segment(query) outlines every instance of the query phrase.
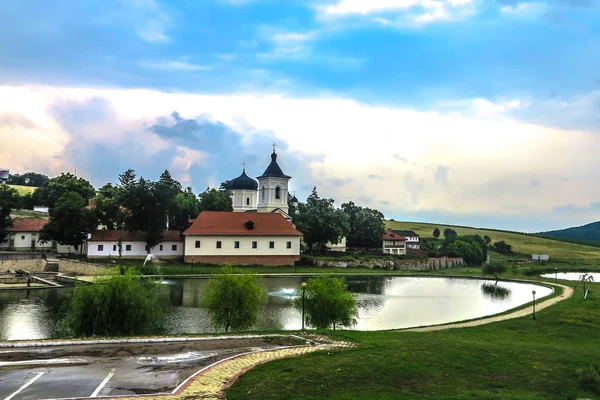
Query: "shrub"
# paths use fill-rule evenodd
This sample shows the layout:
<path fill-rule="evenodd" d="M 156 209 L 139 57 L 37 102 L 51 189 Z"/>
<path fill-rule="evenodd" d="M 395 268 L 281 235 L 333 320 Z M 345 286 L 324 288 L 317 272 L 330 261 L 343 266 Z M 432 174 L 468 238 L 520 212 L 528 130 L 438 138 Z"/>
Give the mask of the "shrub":
<path fill-rule="evenodd" d="M 299 260 L 299 265 L 304 266 L 310 266 L 314 264 L 314 260 L 313 257 L 305 255 L 302 255 Z"/>
<path fill-rule="evenodd" d="M 224 265 L 220 273 L 213 274 L 213 278 L 208 283 L 203 300 L 207 307 L 209 316 L 213 324 L 218 328 L 222 327 L 226 331 L 248 329 L 255 323 L 257 319 L 261 301 L 264 295 L 257 276 L 246 270 Z"/>
<path fill-rule="evenodd" d="M 358 309 L 356 296 L 348 290 L 347 285 L 342 278 L 326 276 L 325 277 L 313 278 L 309 279 L 305 291 L 305 319 L 308 325 L 321 329 L 325 329 L 331 327 L 335 330 L 337 326 L 351 326 L 356 324 L 358 315 Z M 302 310 L 302 295 L 295 300 L 296 309 Z"/>
<path fill-rule="evenodd" d="M 501 254 L 511 254 L 512 252 L 512 245 L 509 244 L 504 241 L 497 241 L 499 242 L 495 242 L 493 246 L 496 251 Z"/>
<path fill-rule="evenodd" d="M 579 379 L 580 385 L 586 389 L 592 392 L 600 394 L 600 368 L 590 365 L 588 367 L 576 370 L 576 373 Z"/>
<path fill-rule="evenodd" d="M 157 333 L 161 330 L 166 310 L 169 306 L 169 299 L 163 291 L 160 284 L 144 279 L 137 270 L 130 269 L 121 274 L 118 267 L 110 271 L 110 277 L 97 282 L 93 285 L 77 285 L 66 303 L 66 314 L 57 327 L 60 336 L 127 336 Z"/>

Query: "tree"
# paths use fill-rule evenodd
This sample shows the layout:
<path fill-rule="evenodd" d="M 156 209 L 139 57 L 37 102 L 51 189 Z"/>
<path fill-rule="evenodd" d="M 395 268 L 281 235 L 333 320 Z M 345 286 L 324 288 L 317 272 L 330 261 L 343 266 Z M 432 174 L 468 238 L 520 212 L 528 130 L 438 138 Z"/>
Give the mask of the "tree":
<path fill-rule="evenodd" d="M 305 292 L 305 319 L 308 325 L 321 329 L 331 328 L 335 329 L 340 326 L 344 326 L 348 327 L 356 324 L 358 315 L 358 309 L 356 296 L 348 290 L 347 285 L 342 278 L 338 278 L 329 276 L 313 278 L 308 280 Z M 302 310 L 302 295 L 295 300 L 296 309 Z"/>
<path fill-rule="evenodd" d="M 456 240 L 447 246 L 446 251 L 449 256 L 456 257 L 460 257 L 464 260 L 467 265 L 480 265 L 483 261 L 483 256 L 481 248 L 475 243 L 470 243 L 466 241 L 460 240 Z"/>
<path fill-rule="evenodd" d="M 213 278 L 208 282 L 203 301 L 207 307 L 209 316 L 213 324 L 219 328 L 224 328 L 225 332 L 232 330 L 241 330 L 250 328 L 257 320 L 260 304 L 264 294 L 257 277 L 246 270 L 236 269 L 226 265 L 222 267 L 221 273 L 213 274 Z"/>
<path fill-rule="evenodd" d="M 344 211 L 335 208 L 333 199 L 320 199 L 315 187 L 313 190 L 306 203 L 300 203 L 294 221 L 293 221 L 297 227 L 304 235 L 304 240 L 308 248 L 312 249 L 314 244 L 319 244 L 322 250 L 324 250 L 327 242 L 338 244 L 342 237 L 347 236 L 349 232 L 349 225 L 348 216 Z"/>
<path fill-rule="evenodd" d="M 493 246 L 496 251 L 501 254 L 511 254 L 512 252 L 512 246 L 504 241 L 497 241 L 499 242 L 495 242 Z"/>
<path fill-rule="evenodd" d="M 342 204 L 341 209 L 348 215 L 349 227 L 349 233 L 347 239 L 348 246 L 353 247 L 380 247 L 382 238 L 385 233 L 384 216 L 380 211 L 364 207 L 357 206 L 352 202 Z"/>
<path fill-rule="evenodd" d="M 197 217 L 200 211 L 198 198 L 192 191 L 192 190 L 189 186 L 185 191 L 176 195 L 173 209 L 169 215 L 169 228 L 183 232 L 189 227 L 189 219 Z"/>
<path fill-rule="evenodd" d="M 436 240 L 437 239 L 440 237 L 440 232 L 439 228 L 435 228 L 433 232 L 433 236 Z"/>
<path fill-rule="evenodd" d="M 178 213 L 176 198 L 178 194 L 182 193 L 182 186 L 177 180 L 173 179 L 168 170 L 165 170 L 161 175 L 155 185 L 155 190 L 158 202 L 166 211 L 168 225 L 171 229 L 171 216 Z"/>
<path fill-rule="evenodd" d="M 37 188 L 33 195 L 33 199 L 36 205 L 44 205 L 50 208 L 54 207 L 58 199 L 66 193 L 77 193 L 85 200 L 86 204 L 90 199 L 94 197 L 96 192 L 93 186 L 86 180 L 82 178 L 79 178 L 69 173 L 63 173 L 59 176 L 51 179 L 42 186 Z"/>
<path fill-rule="evenodd" d="M 93 211 L 86 208 L 87 201 L 75 192 L 63 194 L 49 210 L 50 220 L 42 229 L 40 236 L 40 242 L 49 242 L 54 240 L 63 245 L 69 245 L 73 246 L 77 249 L 87 238 L 87 234 L 90 233 L 97 227 L 98 221 Z"/>
<path fill-rule="evenodd" d="M 20 200 L 18 192 L 14 189 L 5 185 L 0 185 L 0 243 L 5 241 L 5 240 L 8 235 L 7 229 L 12 226 L 11 211 L 16 208 L 19 206 Z"/>
<path fill-rule="evenodd" d="M 443 235 L 444 237 L 447 242 L 450 242 L 455 241 L 458 235 L 456 231 L 452 229 L 448 228 L 446 228 L 445 230 L 444 228 Z"/>
<path fill-rule="evenodd" d="M 109 183 L 108 183 L 99 190 L 96 197 L 94 211 L 100 223 L 108 229 L 113 230 L 120 230 L 124 228 L 126 213 L 121 206 L 122 192 L 120 188 Z"/>
<path fill-rule="evenodd" d="M 38 187 L 42 186 L 48 182 L 49 178 L 45 175 L 32 172 L 28 172 L 20 175 L 18 174 L 11 174 L 7 182 L 8 184 L 34 187 Z"/>
<path fill-rule="evenodd" d="M 58 325 L 63 334 L 76 337 L 85 336 L 120 336 L 143 335 L 158 333 L 162 328 L 165 312 L 169 305 L 168 296 L 161 289 L 161 285 L 149 280 L 144 279 L 140 273 L 133 269 L 128 269 L 122 276 L 116 267 L 110 274 L 110 278 L 101 280 L 92 285 L 77 285 L 69 298 L 66 309 L 66 314 Z"/>
<path fill-rule="evenodd" d="M 487 247 L 488 246 L 491 244 L 492 240 L 488 235 L 485 235 L 483 238 L 484 241 Z"/>
<path fill-rule="evenodd" d="M 294 219 L 294 217 L 297 211 L 296 209 L 296 205 L 292 202 L 293 196 L 288 191 L 288 215 Z"/>
<path fill-rule="evenodd" d="M 492 275 L 494 276 L 496 281 L 498 281 L 500 275 L 506 272 L 508 270 L 507 269 L 506 265 L 498 262 L 491 262 L 486 264 L 485 264 L 482 269 L 482 273 L 485 275 Z"/>
<path fill-rule="evenodd" d="M 129 170 L 119 176 L 120 180 L 120 188 L 122 191 L 121 201 L 123 206 L 127 209 L 125 220 L 125 228 L 131 231 L 138 231 L 143 233 L 147 246 L 148 251 L 163 241 L 167 220 L 167 211 L 165 207 L 165 197 L 157 185 L 151 181 L 143 178 L 136 179 L 135 171 Z"/>
<path fill-rule="evenodd" d="M 231 192 L 228 190 L 224 190 L 208 189 L 199 195 L 199 211 L 233 211 L 233 205 L 231 196 Z"/>

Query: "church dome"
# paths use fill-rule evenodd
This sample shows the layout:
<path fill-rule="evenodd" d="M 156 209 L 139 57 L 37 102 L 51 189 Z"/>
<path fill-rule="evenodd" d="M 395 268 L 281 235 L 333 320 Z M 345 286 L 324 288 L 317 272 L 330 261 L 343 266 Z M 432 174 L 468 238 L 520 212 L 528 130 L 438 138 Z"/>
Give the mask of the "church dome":
<path fill-rule="evenodd" d="M 258 183 L 253 179 L 247 176 L 244 169 L 240 176 L 228 182 L 225 189 L 232 190 L 258 190 Z"/>

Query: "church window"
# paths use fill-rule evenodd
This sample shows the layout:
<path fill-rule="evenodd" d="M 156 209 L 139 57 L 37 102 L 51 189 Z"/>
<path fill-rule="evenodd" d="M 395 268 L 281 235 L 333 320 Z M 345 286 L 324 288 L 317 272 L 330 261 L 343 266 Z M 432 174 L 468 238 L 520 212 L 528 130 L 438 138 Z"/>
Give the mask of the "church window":
<path fill-rule="evenodd" d="M 282 199 L 281 198 L 281 189 L 280 187 L 276 187 L 275 194 L 275 198 L 278 200 Z"/>
<path fill-rule="evenodd" d="M 250 204 L 250 199 L 248 196 L 246 199 L 246 205 L 249 206 Z"/>
<path fill-rule="evenodd" d="M 261 202 L 264 203 L 266 202 L 265 193 L 265 187 L 263 186 L 261 190 Z"/>

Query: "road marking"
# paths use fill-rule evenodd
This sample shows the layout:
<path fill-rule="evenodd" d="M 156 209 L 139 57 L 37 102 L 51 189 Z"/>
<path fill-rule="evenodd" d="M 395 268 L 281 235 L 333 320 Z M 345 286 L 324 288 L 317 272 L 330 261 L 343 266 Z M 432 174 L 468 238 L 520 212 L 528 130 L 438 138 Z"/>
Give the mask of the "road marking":
<path fill-rule="evenodd" d="M 92 398 L 96 397 L 108 382 L 114 374 L 115 370 L 116 369 L 112 369 L 110 373 L 107 376 L 100 384 L 96 389 L 91 395 L 90 397 Z"/>
<path fill-rule="evenodd" d="M 42 376 L 45 372 L 40 372 L 33 378 L 22 386 L 16 391 L 4 399 L 5 400 L 10 400 L 13 398 L 22 391 L 32 384 Z"/>

